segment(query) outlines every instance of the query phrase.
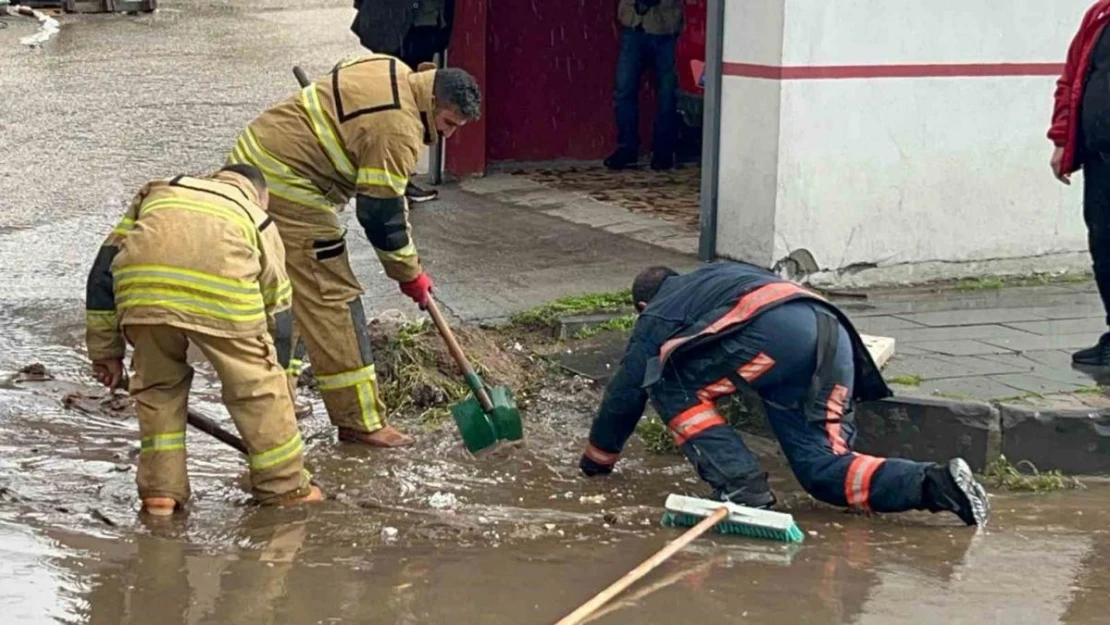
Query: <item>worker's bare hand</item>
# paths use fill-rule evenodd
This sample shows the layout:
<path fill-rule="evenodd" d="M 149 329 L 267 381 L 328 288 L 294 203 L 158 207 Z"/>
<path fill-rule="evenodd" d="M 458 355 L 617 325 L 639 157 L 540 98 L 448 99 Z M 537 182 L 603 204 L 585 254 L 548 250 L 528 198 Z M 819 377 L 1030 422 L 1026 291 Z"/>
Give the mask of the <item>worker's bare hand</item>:
<path fill-rule="evenodd" d="M 1062 173 L 1063 165 L 1064 147 L 1056 147 L 1053 153 L 1050 161 L 1050 165 L 1054 175 L 1059 181 L 1066 185 L 1070 185 L 1069 174 Z"/>
<path fill-rule="evenodd" d="M 92 365 L 92 373 L 96 380 L 110 389 L 114 389 L 119 385 L 123 378 L 124 371 L 122 358 L 108 358 L 94 361 Z"/>

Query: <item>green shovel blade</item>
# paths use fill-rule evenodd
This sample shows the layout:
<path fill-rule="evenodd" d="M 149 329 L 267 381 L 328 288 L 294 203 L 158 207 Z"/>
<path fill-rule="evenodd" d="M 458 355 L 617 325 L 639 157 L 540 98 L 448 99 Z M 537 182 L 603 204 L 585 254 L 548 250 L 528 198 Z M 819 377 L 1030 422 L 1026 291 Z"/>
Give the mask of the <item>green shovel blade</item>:
<path fill-rule="evenodd" d="M 451 412 L 467 449 L 472 453 L 476 453 L 496 444 L 498 440 L 497 430 L 494 424 L 483 411 L 480 403 L 475 397 L 471 396 L 451 407 Z"/>

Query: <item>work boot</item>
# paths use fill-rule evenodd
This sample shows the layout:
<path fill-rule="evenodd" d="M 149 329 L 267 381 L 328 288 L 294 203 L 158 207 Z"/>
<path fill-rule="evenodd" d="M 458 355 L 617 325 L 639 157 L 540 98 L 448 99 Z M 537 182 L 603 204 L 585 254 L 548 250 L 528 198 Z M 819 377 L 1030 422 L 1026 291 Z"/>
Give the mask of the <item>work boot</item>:
<path fill-rule="evenodd" d="M 325 499 L 323 492 L 318 486 L 311 484 L 309 493 L 303 496 L 282 500 L 276 505 L 284 506 L 297 505 L 306 503 L 310 503 L 322 501 Z"/>
<path fill-rule="evenodd" d="M 638 155 L 635 151 L 625 148 L 619 148 L 604 160 L 604 165 L 611 170 L 621 170 L 631 167 L 635 167 L 638 163 Z"/>
<path fill-rule="evenodd" d="M 311 402 L 305 399 L 294 399 L 294 409 L 295 417 L 298 421 L 307 418 L 313 414 L 313 407 Z"/>
<path fill-rule="evenodd" d="M 1074 352 L 1072 356 L 1073 363 L 1082 366 L 1103 367 L 1110 366 L 1110 331 L 1102 335 L 1096 345 Z"/>
<path fill-rule="evenodd" d="M 364 432 L 342 427 L 338 427 L 338 437 L 340 441 L 364 444 L 373 447 L 394 448 L 408 446 L 414 443 L 415 439 L 390 425 L 386 425 L 382 428 L 371 433 Z"/>
<path fill-rule="evenodd" d="M 754 508 L 767 509 L 771 508 L 777 501 L 769 486 L 767 479 L 768 473 L 756 473 L 739 480 L 735 480 L 716 490 L 713 495 L 714 499 Z"/>
<path fill-rule="evenodd" d="M 171 516 L 174 512 L 177 504 L 174 499 L 166 497 L 148 497 L 142 499 L 143 510 L 153 516 Z"/>
<path fill-rule="evenodd" d="M 438 191 L 425 189 L 409 181 L 406 188 L 405 194 L 410 203 L 420 203 L 436 199 L 438 196 Z"/>
<path fill-rule="evenodd" d="M 973 472 L 962 458 L 954 458 L 948 462 L 947 466 L 937 464 L 926 469 L 924 485 L 923 499 L 927 509 L 932 512 L 947 511 L 953 512 L 968 525 L 984 526 L 990 514 L 990 505 L 986 491 L 975 479 Z"/>

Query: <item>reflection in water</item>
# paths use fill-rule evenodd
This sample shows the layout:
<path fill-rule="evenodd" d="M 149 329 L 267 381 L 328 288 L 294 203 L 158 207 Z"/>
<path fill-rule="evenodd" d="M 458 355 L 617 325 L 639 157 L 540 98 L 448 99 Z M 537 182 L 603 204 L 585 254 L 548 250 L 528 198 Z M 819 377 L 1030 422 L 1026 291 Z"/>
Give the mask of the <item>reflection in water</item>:
<path fill-rule="evenodd" d="M 68 558 L 53 543 L 26 528 L 0 521 L 0 616 L 0 621 L 7 623 L 32 624 L 48 622 L 77 623 L 82 606 L 74 598 L 80 591 L 82 585 L 73 570 L 63 565 Z"/>

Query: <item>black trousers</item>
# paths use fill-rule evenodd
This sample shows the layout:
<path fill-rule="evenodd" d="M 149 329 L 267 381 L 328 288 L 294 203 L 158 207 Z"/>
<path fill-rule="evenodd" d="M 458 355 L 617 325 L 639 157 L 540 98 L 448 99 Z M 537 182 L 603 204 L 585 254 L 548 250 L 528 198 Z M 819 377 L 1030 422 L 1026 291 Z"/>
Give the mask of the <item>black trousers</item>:
<path fill-rule="evenodd" d="M 1089 251 L 1092 259 L 1094 277 L 1107 315 L 1107 325 L 1110 326 L 1110 159 L 1110 155 L 1103 157 L 1096 154 L 1085 158 L 1083 165 L 1084 195 L 1084 217 L 1088 232 Z"/>
<path fill-rule="evenodd" d="M 445 32 L 437 26 L 414 26 L 406 33 L 401 49 L 396 55 L 408 65 L 411 69 L 416 70 L 419 64 L 425 62 L 433 62 L 435 54 L 441 52 L 445 47 Z"/>

